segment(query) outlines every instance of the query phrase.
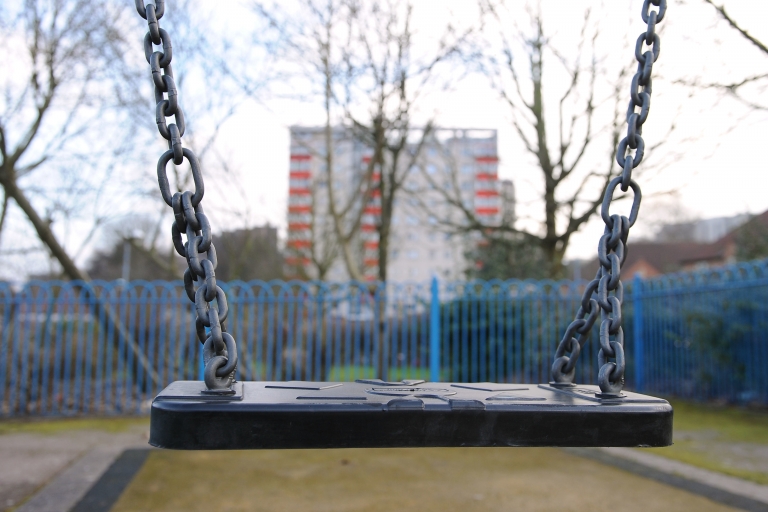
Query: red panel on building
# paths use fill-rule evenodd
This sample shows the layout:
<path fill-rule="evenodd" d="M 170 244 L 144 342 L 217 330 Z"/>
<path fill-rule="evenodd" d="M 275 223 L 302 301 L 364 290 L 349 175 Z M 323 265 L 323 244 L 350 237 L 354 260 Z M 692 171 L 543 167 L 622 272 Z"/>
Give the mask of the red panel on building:
<path fill-rule="evenodd" d="M 308 171 L 291 171 L 289 175 L 290 178 L 303 179 L 307 179 L 311 177 L 311 173 Z"/>
<path fill-rule="evenodd" d="M 497 191 L 495 190 L 477 190 L 475 193 L 476 196 L 485 197 L 495 197 L 499 195 Z"/>
<path fill-rule="evenodd" d="M 494 156 L 483 156 L 481 157 L 476 157 L 475 160 L 476 162 L 487 163 L 496 163 L 499 161 L 498 157 Z"/>
<path fill-rule="evenodd" d="M 475 212 L 479 215 L 494 215 L 499 213 L 499 208 L 476 208 Z"/>
<path fill-rule="evenodd" d="M 290 159 L 295 161 L 297 160 L 301 161 L 305 160 L 309 160 L 311 159 L 311 155 L 303 154 L 290 154 Z"/>

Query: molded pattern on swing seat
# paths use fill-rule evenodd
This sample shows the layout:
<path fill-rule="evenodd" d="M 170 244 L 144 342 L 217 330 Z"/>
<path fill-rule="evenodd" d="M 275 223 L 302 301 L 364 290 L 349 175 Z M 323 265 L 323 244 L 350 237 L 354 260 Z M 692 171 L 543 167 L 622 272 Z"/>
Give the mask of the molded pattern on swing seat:
<path fill-rule="evenodd" d="M 613 446 L 669 446 L 672 442 L 672 408 L 666 400 L 624 391 L 622 398 L 599 398 L 597 386 L 582 385 L 557 389 L 548 384 L 534 385 L 408 381 L 386 382 L 375 379 L 344 383 L 295 381 L 285 382 L 238 382 L 230 395 L 204 394 L 205 384 L 199 381 L 175 381 L 154 399 L 151 410 L 150 444 L 157 447 L 189 450 L 241 449 L 419 447 L 563 446 L 584 447 Z"/>

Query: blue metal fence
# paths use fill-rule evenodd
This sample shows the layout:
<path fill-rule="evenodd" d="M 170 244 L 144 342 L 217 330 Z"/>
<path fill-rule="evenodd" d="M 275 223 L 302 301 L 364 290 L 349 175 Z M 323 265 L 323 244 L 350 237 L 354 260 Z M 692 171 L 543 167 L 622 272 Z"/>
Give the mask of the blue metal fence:
<path fill-rule="evenodd" d="M 223 285 L 231 309 L 225 325 L 239 343 L 239 380 L 348 380 L 381 376 L 394 380 L 411 378 L 462 381 L 499 381 L 525 383 L 548 381 L 554 349 L 578 306 L 584 282 L 506 281 L 446 283 L 430 282 L 371 286 L 363 283 L 234 282 Z M 194 310 L 180 283 L 154 282 L 31 282 L 19 289 L 0 284 L 0 415 L 142 412 L 157 391 L 172 380 L 201 378 L 202 350 L 194 331 Z M 705 272 L 679 274 L 627 283 L 624 313 L 628 366 L 628 386 L 647 392 L 691 397 L 768 402 L 768 263 L 760 262 Z M 577 365 L 577 381 L 593 384 L 597 373 L 596 328 Z"/>
<path fill-rule="evenodd" d="M 719 399 L 732 401 L 768 403 L 768 260 L 704 271 L 675 274 L 633 282 L 632 296 L 634 304 L 632 322 L 635 366 L 633 381 L 641 391 L 703 399 Z"/>

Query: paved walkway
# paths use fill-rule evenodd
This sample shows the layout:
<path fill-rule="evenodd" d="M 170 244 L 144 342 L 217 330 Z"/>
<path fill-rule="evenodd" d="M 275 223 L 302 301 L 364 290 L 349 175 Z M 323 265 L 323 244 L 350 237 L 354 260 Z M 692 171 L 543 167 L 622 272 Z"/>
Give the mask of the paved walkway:
<path fill-rule="evenodd" d="M 733 477 L 720 473 L 699 468 L 680 462 L 672 460 L 636 449 L 620 448 L 602 448 L 604 452 L 630 460 L 650 468 L 698 482 L 705 485 L 755 500 L 764 503 L 768 510 L 768 486 L 763 485 Z"/>
<path fill-rule="evenodd" d="M 13 509 L 23 502 L 22 506 L 16 509 L 20 512 L 43 511 L 47 512 L 66 511 L 72 508 L 120 454 L 127 448 L 136 447 L 148 448 L 148 420 L 145 425 L 132 425 L 120 432 L 110 432 L 90 429 L 60 430 L 50 433 L 15 433 L 0 435 L 0 510 Z"/>
<path fill-rule="evenodd" d="M 595 460 L 607 465 L 627 471 L 650 480 L 656 481 L 740 510 L 759 512 L 768 511 L 768 487 L 719 473 L 702 469 L 683 463 L 652 454 L 640 449 L 616 448 L 566 448 L 567 452 Z"/>

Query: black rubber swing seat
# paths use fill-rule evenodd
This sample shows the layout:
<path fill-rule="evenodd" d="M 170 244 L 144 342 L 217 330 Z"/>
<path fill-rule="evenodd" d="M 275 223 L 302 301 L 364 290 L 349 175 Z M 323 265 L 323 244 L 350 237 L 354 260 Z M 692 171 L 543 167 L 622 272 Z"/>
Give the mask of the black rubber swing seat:
<path fill-rule="evenodd" d="M 439 447 L 547 446 L 597 447 L 601 446 L 656 447 L 672 445 L 672 406 L 663 399 L 624 391 L 621 397 L 602 397 L 597 386 L 554 387 L 550 384 L 530 385 L 484 383 L 432 383 L 415 380 L 388 382 L 375 379 L 341 383 L 292 381 L 288 382 L 236 382 L 231 394 L 210 394 L 202 381 L 176 381 L 163 390 L 151 404 L 150 444 L 162 448 L 196 450 L 237 449 Z"/>

